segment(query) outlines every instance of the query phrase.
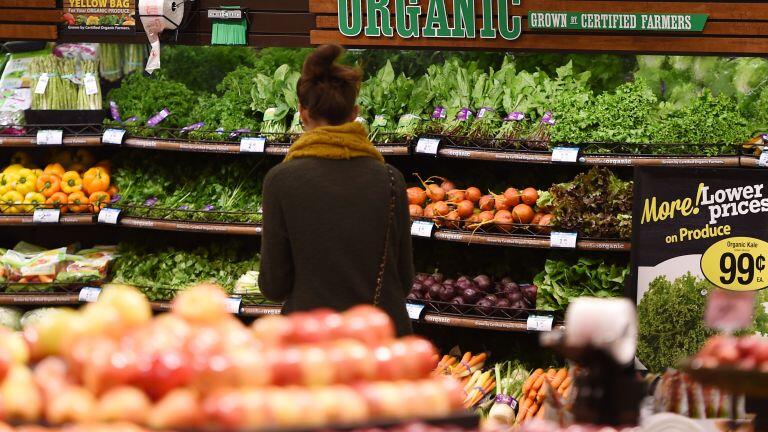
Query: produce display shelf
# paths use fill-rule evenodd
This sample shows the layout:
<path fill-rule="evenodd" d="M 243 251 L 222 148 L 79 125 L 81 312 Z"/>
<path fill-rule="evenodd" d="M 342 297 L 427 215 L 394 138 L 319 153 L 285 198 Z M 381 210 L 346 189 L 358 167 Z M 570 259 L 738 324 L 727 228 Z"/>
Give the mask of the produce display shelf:
<path fill-rule="evenodd" d="M 15 226 L 38 225 L 51 225 L 50 223 L 46 224 L 39 224 L 33 220 L 33 214 L 0 214 L 0 226 Z M 92 214 L 82 213 L 84 214 L 63 214 L 60 216 L 58 224 L 63 225 L 89 225 L 94 223 L 94 215 Z"/>
<path fill-rule="evenodd" d="M 759 157 L 751 156 L 746 156 L 746 155 L 740 157 L 740 166 L 745 167 L 746 167 L 756 168 L 761 167 L 759 160 L 760 161 Z"/>
<path fill-rule="evenodd" d="M 432 238 L 437 240 L 479 245 L 486 245 L 531 248 L 543 248 L 547 249 L 552 248 L 550 235 L 515 234 L 479 232 L 474 234 L 470 231 L 464 231 L 440 228 L 434 231 Z M 596 239 L 577 239 L 575 249 L 589 251 L 605 251 L 626 252 L 631 249 L 631 245 L 630 241 L 608 239 L 604 240 Z"/>
<path fill-rule="evenodd" d="M 88 124 L 74 124 L 68 125 L 46 124 L 36 124 L 38 125 L 14 126 L 3 126 L 3 128 L 11 128 L 16 127 L 23 128 L 23 134 L 19 135 L 7 134 L 0 134 L 0 148 L 5 147 L 13 148 L 16 147 L 34 147 L 38 146 L 37 139 L 37 132 L 40 130 L 62 130 L 62 141 L 61 145 L 65 146 L 80 147 L 87 147 L 100 146 L 102 139 L 102 129 L 100 125 Z M 42 146 L 46 144 L 39 144 Z"/>
<path fill-rule="evenodd" d="M 757 166 L 755 165 L 742 165 L 742 160 L 738 155 L 709 157 L 692 155 L 645 155 L 623 154 L 597 154 L 587 153 L 579 155 L 574 164 L 584 165 L 617 166 L 673 166 L 696 167 L 724 167 Z M 437 151 L 437 156 L 446 158 L 465 159 L 488 161 L 545 164 L 562 163 L 553 161 L 553 154 L 549 151 L 505 150 L 497 150 L 481 149 L 469 147 L 454 146 L 441 148 Z"/>
<path fill-rule="evenodd" d="M 0 293 L 0 305 L 6 306 L 41 307 L 74 306 L 80 303 L 78 293 L 64 292 L 60 293 Z"/>
<path fill-rule="evenodd" d="M 227 234 L 236 235 L 260 235 L 262 231 L 262 224 L 230 223 L 202 222 L 194 221 L 169 220 L 150 218 L 123 216 L 119 219 L 118 225 L 127 227 L 168 231 L 176 231 Z"/>
<path fill-rule="evenodd" d="M 528 332 L 527 320 L 512 320 L 492 318 L 486 318 L 467 316 L 458 316 L 427 312 L 422 318 L 423 322 L 444 326 L 494 330 L 514 332 Z M 565 328 L 563 322 L 553 324 L 552 330 L 561 330 Z"/>

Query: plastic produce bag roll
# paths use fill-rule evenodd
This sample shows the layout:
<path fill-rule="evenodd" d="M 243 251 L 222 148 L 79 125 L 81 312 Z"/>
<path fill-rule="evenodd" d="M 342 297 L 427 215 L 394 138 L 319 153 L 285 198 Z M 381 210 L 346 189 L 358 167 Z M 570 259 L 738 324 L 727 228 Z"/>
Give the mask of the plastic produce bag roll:
<path fill-rule="evenodd" d="M 151 49 L 145 69 L 150 74 L 160 68 L 160 43 L 159 36 L 165 29 L 176 29 L 181 22 L 184 15 L 184 3 L 177 3 L 173 9 L 174 0 L 139 0 L 138 5 L 139 13 L 141 21 L 150 43 Z"/>

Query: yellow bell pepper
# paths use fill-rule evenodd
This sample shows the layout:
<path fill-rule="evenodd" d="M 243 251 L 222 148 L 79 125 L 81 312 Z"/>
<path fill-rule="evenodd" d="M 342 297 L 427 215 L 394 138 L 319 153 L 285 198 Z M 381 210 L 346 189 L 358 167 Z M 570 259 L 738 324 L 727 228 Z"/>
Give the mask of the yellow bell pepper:
<path fill-rule="evenodd" d="M 46 200 L 45 196 L 43 194 L 36 192 L 30 192 L 25 195 L 24 199 L 24 203 L 29 205 L 24 206 L 23 211 L 28 213 L 31 212 L 38 208 L 43 208 Z"/>
<path fill-rule="evenodd" d="M 32 170 L 28 169 L 23 169 L 18 171 L 18 178 L 16 181 L 15 190 L 21 194 L 25 195 L 29 192 L 35 191 L 35 187 L 37 178 Z"/>
<path fill-rule="evenodd" d="M 35 175 L 36 178 L 39 177 L 44 174 L 44 171 L 41 169 L 37 168 L 32 170 Z"/>
<path fill-rule="evenodd" d="M 9 191 L 14 188 L 18 179 L 18 174 L 9 172 L 0 174 L 0 188 L 4 188 L 7 187 Z"/>
<path fill-rule="evenodd" d="M 8 214 L 15 214 L 20 212 L 20 207 L 18 204 L 23 202 L 23 196 L 19 192 L 15 191 L 8 191 L 0 197 L 0 212 Z"/>
<path fill-rule="evenodd" d="M 19 164 L 12 164 L 8 166 L 3 170 L 3 173 L 18 173 L 18 171 L 24 168 L 24 166 Z"/>
<path fill-rule="evenodd" d="M 82 190 L 82 180 L 78 172 L 74 171 L 68 171 L 62 176 L 61 181 L 61 189 L 63 192 L 68 194 Z"/>

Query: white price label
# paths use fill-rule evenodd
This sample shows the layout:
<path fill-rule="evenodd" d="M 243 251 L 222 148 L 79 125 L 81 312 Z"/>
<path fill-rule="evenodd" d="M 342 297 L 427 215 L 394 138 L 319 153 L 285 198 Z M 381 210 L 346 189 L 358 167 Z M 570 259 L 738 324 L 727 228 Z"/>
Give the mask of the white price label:
<path fill-rule="evenodd" d="M 63 130 L 38 130 L 36 138 L 36 145 L 63 145 Z"/>
<path fill-rule="evenodd" d="M 126 130 L 120 129 L 108 129 L 104 131 L 102 139 L 102 144 L 121 145 L 124 137 L 126 133 Z"/>
<path fill-rule="evenodd" d="M 554 162 L 574 163 L 578 162 L 578 156 L 580 148 L 575 147 L 555 147 L 552 152 L 552 156 L 551 161 Z"/>
<path fill-rule="evenodd" d="M 406 307 L 409 318 L 413 320 L 419 320 L 424 309 L 426 305 L 420 304 L 410 303 L 406 303 Z"/>
<path fill-rule="evenodd" d="M 434 227 L 434 222 L 430 221 L 413 221 L 411 227 L 411 235 L 413 236 L 431 238 Z"/>
<path fill-rule="evenodd" d="M 266 138 L 262 137 L 245 137 L 241 139 L 239 151 L 242 153 L 263 153 L 265 149 Z"/>
<path fill-rule="evenodd" d="M 768 167 L 768 147 L 763 147 L 763 148 L 758 160 L 758 166 L 761 167 Z"/>
<path fill-rule="evenodd" d="M 570 232 L 552 232 L 550 235 L 550 248 L 558 248 L 575 249 L 576 247 L 578 234 Z"/>
<path fill-rule="evenodd" d="M 60 216 L 60 209 L 35 209 L 33 215 L 33 223 L 58 223 Z"/>
<path fill-rule="evenodd" d="M 436 155 L 440 144 L 440 139 L 436 138 L 420 138 L 417 142 L 415 150 L 416 153 L 419 153 Z"/>
<path fill-rule="evenodd" d="M 43 73 L 39 78 L 35 87 L 34 92 L 36 94 L 44 94 L 47 88 L 47 87 L 49 80 L 49 75 L 45 73 Z"/>
<path fill-rule="evenodd" d="M 229 297 L 226 299 L 226 303 L 227 311 L 233 314 L 239 314 L 240 312 L 241 305 L 242 301 L 242 298 L 238 297 Z"/>
<path fill-rule="evenodd" d="M 532 315 L 534 314 L 528 316 L 527 323 L 527 331 L 534 331 L 547 332 L 552 330 L 552 328 L 554 317 L 549 315 Z"/>
<path fill-rule="evenodd" d="M 97 78 L 91 73 L 85 73 L 84 79 L 85 91 L 86 95 L 94 95 L 98 93 Z"/>
<path fill-rule="evenodd" d="M 96 302 L 101 292 L 101 289 L 96 287 L 85 287 L 80 290 L 78 298 L 79 302 L 87 302 L 89 303 Z"/>
<path fill-rule="evenodd" d="M 113 225 L 117 223 L 121 210 L 114 208 L 104 208 L 99 211 L 98 218 L 98 223 L 109 224 Z"/>

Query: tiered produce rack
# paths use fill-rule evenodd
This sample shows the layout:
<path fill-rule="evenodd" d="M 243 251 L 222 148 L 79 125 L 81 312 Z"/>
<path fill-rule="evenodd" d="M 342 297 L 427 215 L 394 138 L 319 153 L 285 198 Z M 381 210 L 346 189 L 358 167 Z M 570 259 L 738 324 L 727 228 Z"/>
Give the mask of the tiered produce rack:
<path fill-rule="evenodd" d="M 338 32 L 337 2 L 330 0 L 214 1 L 198 0 L 187 27 L 162 38 L 162 44 L 209 45 L 212 29 L 205 10 L 222 6 L 243 6 L 248 17 L 247 43 L 255 47 L 305 47 L 326 43 L 339 43 L 350 47 L 376 49 L 442 49 L 635 53 L 656 53 L 710 55 L 763 55 L 768 52 L 768 6 L 757 2 L 640 2 L 627 0 L 567 2 L 543 0 L 522 1 L 525 10 L 674 13 L 707 13 L 711 22 L 702 34 L 592 31 L 533 30 L 525 16 L 522 34 L 517 41 L 494 39 L 449 41 L 424 38 L 378 38 L 362 35 L 347 38 Z M 570 161 L 559 160 L 548 140 L 482 139 L 440 134 L 425 134 L 375 145 L 388 162 L 401 169 L 409 183 L 417 184 L 409 174 L 452 166 L 458 180 L 473 168 L 515 180 L 516 170 L 527 167 L 550 179 L 566 172 L 570 178 L 593 167 L 607 167 L 629 179 L 632 167 L 649 166 L 759 169 L 767 163 L 755 149 L 764 146 L 717 145 L 720 151 L 708 156 L 701 145 L 682 143 L 556 143 L 576 156 Z M 0 152 L 49 148 L 36 142 L 39 130 L 62 130 L 61 147 L 95 149 L 107 153 L 129 149 L 133 152 L 159 153 L 171 163 L 176 153 L 207 155 L 232 155 L 275 163 L 287 153 L 297 134 L 246 131 L 215 139 L 195 139 L 182 129 L 157 127 L 151 129 L 111 124 L 26 124 L 19 135 L 0 135 Z M 61 214 L 56 223 L 37 223 L 32 214 L 0 214 L 0 232 L 21 229 L 53 237 L 95 232 L 99 243 L 134 236 L 151 244 L 169 238 L 191 244 L 235 237 L 258 243 L 263 228 L 260 222 L 224 222 L 220 220 L 194 220 L 194 210 L 113 203 L 105 207 L 121 211 L 115 222 L 100 221 L 96 214 Z M 538 349 L 537 332 L 564 329 L 564 311 L 536 310 L 534 305 L 527 308 L 496 307 L 492 308 L 430 300 L 409 300 L 409 312 L 417 333 L 438 338 L 456 334 L 454 342 L 492 350 L 501 338 L 517 337 Z M 463 228 L 447 225 L 435 219 L 414 217 L 412 222 L 432 225 L 426 234 L 413 232 L 417 262 L 433 249 L 452 248 L 458 256 L 480 249 L 500 256 L 510 251 L 521 255 L 539 252 L 579 257 L 609 254 L 628 264 L 632 245 L 628 238 L 578 236 L 573 244 L 565 247 L 554 243 L 553 228 L 517 223 L 507 229 Z M 22 39 L 64 42 L 147 43 L 140 22 L 134 35 L 73 35 L 61 31 L 61 0 L 0 0 L 0 40 Z M 58 287 L 52 292 L 38 292 L 33 288 L 0 293 L 0 305 L 22 308 L 73 306 L 84 304 L 81 289 L 99 284 L 77 284 Z M 259 299 L 251 302 L 245 294 L 235 314 L 246 321 L 280 313 L 281 306 Z M 170 311 L 170 301 L 151 301 L 153 312 Z M 122 131 L 120 143 L 103 139 L 110 128 Z M 548 317 L 550 325 L 541 328 L 530 325 L 531 317 Z M 243 215 L 260 221 L 260 212 L 228 213 L 232 221 Z M 438 140 L 439 144 L 430 151 L 422 150 L 420 139 Z M 258 148 L 243 146 L 243 138 L 263 139 Z"/>

